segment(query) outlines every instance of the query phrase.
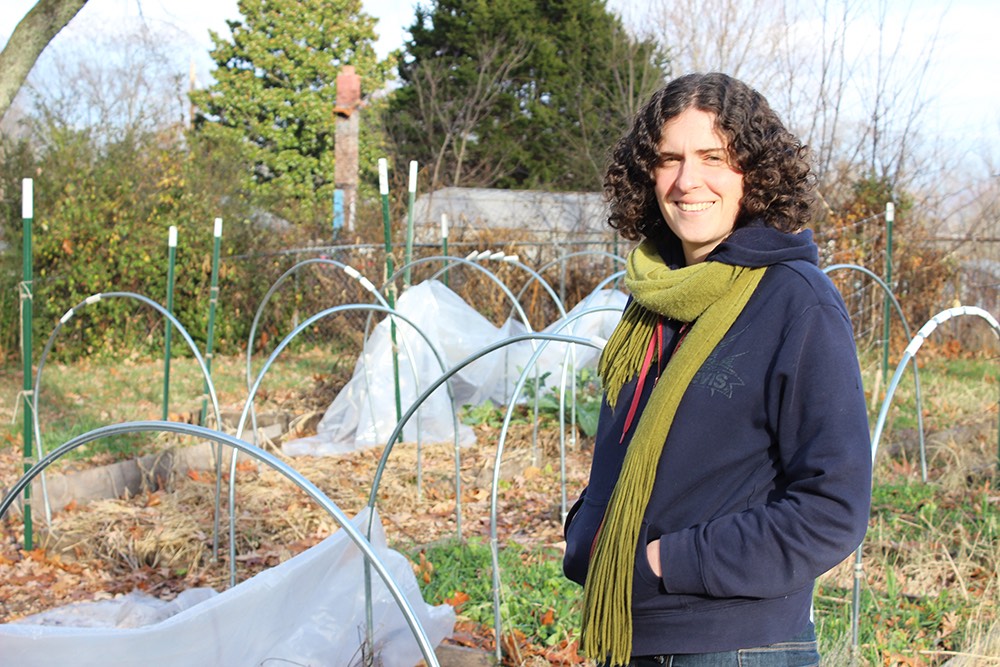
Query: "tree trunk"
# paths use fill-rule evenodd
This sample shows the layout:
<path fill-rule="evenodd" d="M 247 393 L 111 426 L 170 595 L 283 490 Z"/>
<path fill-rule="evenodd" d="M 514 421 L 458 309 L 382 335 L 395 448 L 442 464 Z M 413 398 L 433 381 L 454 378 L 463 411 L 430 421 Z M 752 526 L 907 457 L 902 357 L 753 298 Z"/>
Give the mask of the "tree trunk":
<path fill-rule="evenodd" d="M 0 54 L 0 119 L 5 115 L 14 98 L 40 54 L 51 40 L 78 13 L 88 0 L 39 0 L 23 19 L 19 22 L 4 49 Z"/>

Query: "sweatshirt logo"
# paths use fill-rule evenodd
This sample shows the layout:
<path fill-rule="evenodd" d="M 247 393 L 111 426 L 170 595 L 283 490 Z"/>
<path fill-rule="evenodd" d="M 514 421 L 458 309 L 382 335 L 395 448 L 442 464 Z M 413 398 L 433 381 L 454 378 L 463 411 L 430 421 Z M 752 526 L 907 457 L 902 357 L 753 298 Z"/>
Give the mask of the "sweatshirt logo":
<path fill-rule="evenodd" d="M 713 397 L 718 394 L 731 400 L 734 388 L 746 385 L 736 370 L 736 360 L 747 353 L 731 353 L 728 349 L 738 336 L 731 336 L 721 342 L 712 352 L 695 375 L 691 382 L 691 386 L 708 389 Z"/>

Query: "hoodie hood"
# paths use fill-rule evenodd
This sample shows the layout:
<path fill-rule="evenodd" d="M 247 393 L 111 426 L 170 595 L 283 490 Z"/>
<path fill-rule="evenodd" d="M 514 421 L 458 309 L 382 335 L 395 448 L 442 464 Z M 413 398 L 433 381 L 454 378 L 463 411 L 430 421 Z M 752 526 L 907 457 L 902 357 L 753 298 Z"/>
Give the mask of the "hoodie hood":
<path fill-rule="evenodd" d="M 813 240 L 812 231 L 807 229 L 796 233 L 784 232 L 768 226 L 758 220 L 735 230 L 708 255 L 706 261 L 715 261 L 730 265 L 757 268 L 795 260 L 805 261 L 818 266 L 818 249 Z"/>

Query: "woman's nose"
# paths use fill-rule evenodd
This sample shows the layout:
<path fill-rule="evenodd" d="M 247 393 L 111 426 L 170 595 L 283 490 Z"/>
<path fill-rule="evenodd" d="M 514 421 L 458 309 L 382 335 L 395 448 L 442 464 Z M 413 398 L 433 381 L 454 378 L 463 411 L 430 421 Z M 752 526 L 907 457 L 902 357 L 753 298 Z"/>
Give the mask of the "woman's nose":
<path fill-rule="evenodd" d="M 676 185 L 682 192 L 688 192 L 700 186 L 702 182 L 700 170 L 696 160 L 683 160 L 679 162 L 676 181 Z"/>

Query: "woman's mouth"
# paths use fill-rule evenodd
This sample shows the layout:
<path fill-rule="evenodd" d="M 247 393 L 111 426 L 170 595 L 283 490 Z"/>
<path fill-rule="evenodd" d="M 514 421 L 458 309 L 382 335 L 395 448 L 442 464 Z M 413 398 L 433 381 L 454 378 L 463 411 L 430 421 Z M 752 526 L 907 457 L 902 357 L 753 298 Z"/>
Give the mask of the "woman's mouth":
<path fill-rule="evenodd" d="M 703 211 L 711 207 L 715 202 L 702 202 L 694 203 L 676 202 L 676 206 L 683 212 L 696 212 Z"/>

